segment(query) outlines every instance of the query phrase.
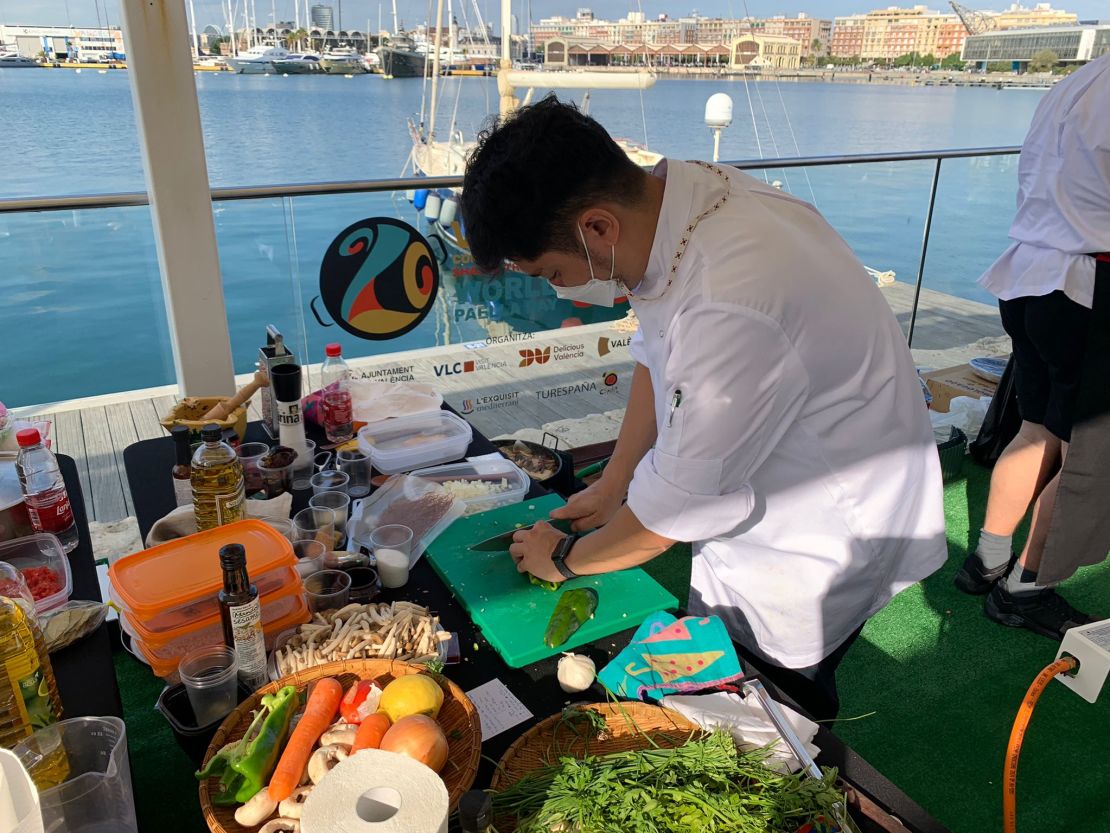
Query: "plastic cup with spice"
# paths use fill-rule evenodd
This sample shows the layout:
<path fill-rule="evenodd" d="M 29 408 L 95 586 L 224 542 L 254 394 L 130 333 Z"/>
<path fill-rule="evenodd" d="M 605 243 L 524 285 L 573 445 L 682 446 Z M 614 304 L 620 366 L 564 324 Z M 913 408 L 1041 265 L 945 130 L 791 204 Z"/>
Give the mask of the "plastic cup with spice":
<path fill-rule="evenodd" d="M 345 572 L 338 570 L 322 570 L 307 577 L 304 582 L 305 592 L 310 610 L 315 613 L 320 611 L 345 607 L 349 602 L 351 583 L 351 577 Z"/>
<path fill-rule="evenodd" d="M 335 543 L 332 549 L 337 550 L 341 549 L 345 543 L 350 503 L 351 499 L 347 494 L 340 491 L 328 491 L 315 494 L 309 501 L 309 507 L 331 509 L 335 515 L 334 525 Z"/>
<path fill-rule="evenodd" d="M 277 531 L 290 541 L 294 541 L 295 537 L 293 525 L 291 520 L 287 518 L 257 518 L 263 523 L 271 527 Z"/>
<path fill-rule="evenodd" d="M 292 490 L 292 473 L 297 454 L 292 448 L 280 446 L 271 450 L 260 458 L 256 465 L 262 480 L 262 493 L 260 497 L 271 499 Z"/>
<path fill-rule="evenodd" d="M 295 540 L 318 540 L 330 550 L 334 549 L 335 539 L 335 511 L 329 508 L 311 506 L 298 512 L 293 518 Z"/>
<path fill-rule="evenodd" d="M 371 465 L 369 456 L 358 450 L 351 450 L 337 452 L 337 468 L 349 476 L 347 491 L 353 500 L 368 496 L 371 489 Z"/>
<path fill-rule="evenodd" d="M 413 533 L 409 527 L 398 524 L 392 524 L 379 527 L 372 533 L 370 541 L 376 563 L 376 567 L 383 587 L 388 588 L 401 588 L 408 582 Z"/>
<path fill-rule="evenodd" d="M 345 492 L 350 478 L 345 473 L 332 469 L 319 472 L 311 478 L 310 484 L 315 496 L 325 492 Z"/>
<path fill-rule="evenodd" d="M 311 488 L 311 479 L 315 472 L 316 443 L 311 440 L 304 440 L 308 452 L 302 460 L 299 454 L 293 465 L 293 481 L 292 486 L 294 490 L 303 490 Z"/>
<path fill-rule="evenodd" d="M 293 542 L 293 550 L 297 559 L 296 568 L 301 577 L 305 578 L 325 568 L 326 564 L 327 547 L 321 542 L 317 540 L 304 540 Z"/>
<path fill-rule="evenodd" d="M 198 725 L 207 725 L 223 718 L 237 706 L 238 670 L 238 660 L 234 650 L 226 646 L 200 648 L 189 653 L 180 661 L 178 672 L 184 685 Z"/>
<path fill-rule="evenodd" d="M 236 450 L 243 470 L 245 481 L 245 491 L 246 497 L 251 498 L 257 496 L 264 497 L 260 493 L 264 492 L 264 487 L 262 475 L 258 468 L 258 462 L 270 451 L 269 446 L 264 443 L 257 443 L 253 442 L 240 445 Z"/>
<path fill-rule="evenodd" d="M 354 603 L 366 604 L 373 600 L 380 591 L 381 585 L 377 572 L 373 568 L 365 566 L 357 566 L 346 570 L 352 581 L 350 592 L 350 601 Z"/>

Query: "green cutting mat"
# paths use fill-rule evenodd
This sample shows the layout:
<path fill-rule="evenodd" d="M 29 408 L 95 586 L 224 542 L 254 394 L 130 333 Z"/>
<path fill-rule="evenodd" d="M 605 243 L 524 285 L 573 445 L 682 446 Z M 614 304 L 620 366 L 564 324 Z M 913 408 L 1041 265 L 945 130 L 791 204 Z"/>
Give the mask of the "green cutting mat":
<path fill-rule="evenodd" d="M 443 581 L 448 585 L 487 639 L 511 667 L 518 668 L 639 625 L 647 615 L 660 610 L 673 610 L 679 605 L 675 597 L 639 568 L 604 575 L 584 577 L 563 583 L 562 588 L 592 587 L 598 591 L 599 601 L 594 618 L 582 626 L 570 640 L 557 648 L 548 648 L 543 642 L 544 632 L 561 590 L 554 592 L 532 585 L 524 575 L 517 572 L 508 551 L 488 552 L 471 551 L 470 546 L 498 534 L 547 518 L 551 510 L 565 503 L 559 496 L 550 495 L 457 520 L 437 538 L 425 555 Z"/>

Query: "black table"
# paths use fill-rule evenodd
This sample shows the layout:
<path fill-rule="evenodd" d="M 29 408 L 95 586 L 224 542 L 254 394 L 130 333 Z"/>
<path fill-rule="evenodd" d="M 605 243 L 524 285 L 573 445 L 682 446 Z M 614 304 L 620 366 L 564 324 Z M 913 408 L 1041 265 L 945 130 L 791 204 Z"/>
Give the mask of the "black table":
<path fill-rule="evenodd" d="M 58 685 L 66 718 L 86 716 L 124 716 L 112 659 L 112 644 L 109 628 L 106 622 L 90 635 L 51 655 L 51 662 Z M 59 455 L 58 459 L 72 507 L 79 534 L 79 544 L 68 556 L 72 577 L 72 599 L 102 601 L 81 487 L 75 463 L 68 457 Z"/>
<path fill-rule="evenodd" d="M 572 700 L 591 702 L 607 700 L 604 690 L 596 682 L 593 689 L 570 698 L 559 687 L 556 680 L 557 658 L 551 658 L 520 669 L 509 668 L 481 634 L 424 558 L 411 571 L 409 583 L 398 591 L 384 590 L 377 600 L 387 602 L 401 598 L 420 603 L 437 612 L 444 628 L 458 634 L 464 660 L 445 671 L 465 692 L 497 677 L 525 704 L 537 720 L 558 712 Z M 835 768 L 863 795 L 918 833 L 947 833 L 946 829 L 827 729 L 820 729 L 814 743 L 822 750 L 817 762 Z M 125 449 L 124 460 L 137 518 L 144 538 L 153 524 L 175 507 L 169 472 L 174 464 L 174 444 L 169 437 L 138 442 Z M 485 742 L 476 785 L 489 784 L 494 766 L 484 758 L 498 760 L 512 742 L 535 721 L 528 721 Z M 576 652 L 588 655 L 600 669 L 632 639 L 634 627 L 592 645 L 576 648 Z M 466 456 L 480 455 L 496 451 L 491 442 L 476 431 Z M 270 441 L 259 423 L 250 423 L 243 442 Z M 310 489 L 294 493 L 293 512 L 305 507 L 311 495 Z M 534 481 L 526 498 L 535 498 L 547 492 Z M 323 439 L 310 427 L 309 439 Z"/>

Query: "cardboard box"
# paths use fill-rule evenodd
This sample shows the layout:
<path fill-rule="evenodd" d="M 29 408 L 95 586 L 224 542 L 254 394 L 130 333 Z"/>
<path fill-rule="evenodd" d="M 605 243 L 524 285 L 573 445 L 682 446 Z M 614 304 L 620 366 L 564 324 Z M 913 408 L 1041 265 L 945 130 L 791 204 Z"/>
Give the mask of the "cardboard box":
<path fill-rule="evenodd" d="M 998 385 L 981 377 L 974 372 L 968 364 L 921 374 L 933 398 L 931 405 L 932 410 L 946 413 L 953 398 L 960 396 L 969 396 L 977 399 L 985 396 L 994 397 Z"/>

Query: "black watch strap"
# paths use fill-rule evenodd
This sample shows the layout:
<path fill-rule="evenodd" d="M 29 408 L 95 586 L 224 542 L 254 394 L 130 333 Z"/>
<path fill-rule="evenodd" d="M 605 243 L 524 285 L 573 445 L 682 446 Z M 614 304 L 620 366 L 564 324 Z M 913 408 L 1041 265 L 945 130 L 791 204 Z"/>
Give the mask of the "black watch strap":
<path fill-rule="evenodd" d="M 556 546 L 552 554 L 552 561 L 558 571 L 567 579 L 571 579 L 579 577 L 565 562 L 575 542 L 583 536 L 579 533 L 571 533 L 560 540 Z"/>

